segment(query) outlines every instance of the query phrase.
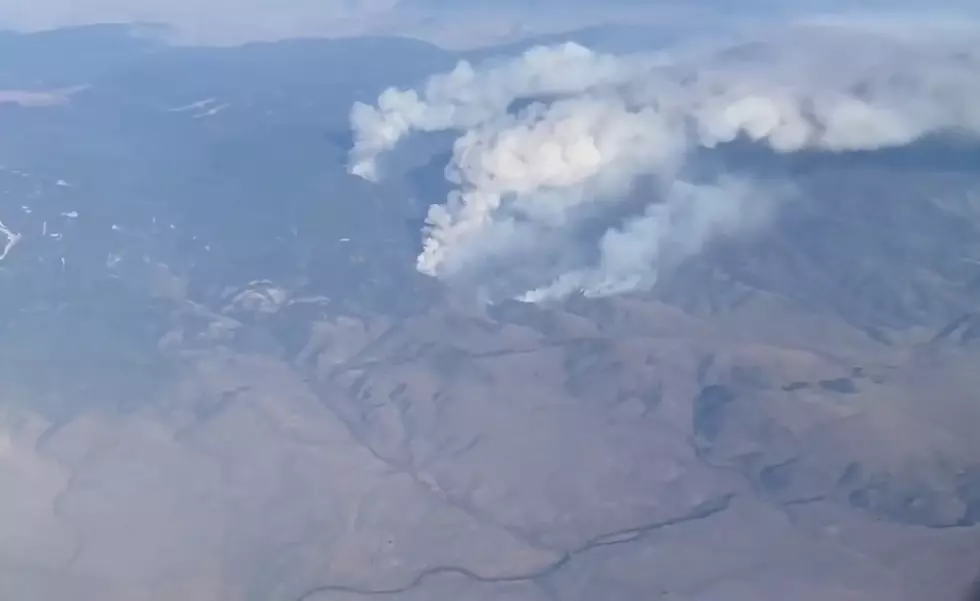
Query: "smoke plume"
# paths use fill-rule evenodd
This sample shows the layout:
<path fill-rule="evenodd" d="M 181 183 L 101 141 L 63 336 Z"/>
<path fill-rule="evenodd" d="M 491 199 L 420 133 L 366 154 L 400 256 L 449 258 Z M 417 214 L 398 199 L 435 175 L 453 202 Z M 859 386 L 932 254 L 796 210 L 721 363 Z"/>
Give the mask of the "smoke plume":
<path fill-rule="evenodd" d="M 491 292 L 536 301 L 578 293 L 599 296 L 652 287 L 661 268 L 698 250 L 719 233 L 741 231 L 765 218 L 772 194 L 768 187 L 736 172 L 694 175 L 697 153 L 743 138 L 779 153 L 865 151 L 908 144 L 924 136 L 948 132 L 980 133 L 980 58 L 970 45 L 915 41 L 906 36 L 819 27 L 720 49 L 682 54 L 615 56 L 597 53 L 573 43 L 532 49 L 512 60 L 480 67 L 461 61 L 452 72 L 433 76 L 418 90 L 387 89 L 373 106 L 357 103 L 350 114 L 356 142 L 351 152 L 350 172 L 371 180 L 381 176 L 384 154 L 415 132 L 458 131 L 446 177 L 455 188 L 446 200 L 430 208 L 417 270 L 440 279 L 477 285 Z"/>

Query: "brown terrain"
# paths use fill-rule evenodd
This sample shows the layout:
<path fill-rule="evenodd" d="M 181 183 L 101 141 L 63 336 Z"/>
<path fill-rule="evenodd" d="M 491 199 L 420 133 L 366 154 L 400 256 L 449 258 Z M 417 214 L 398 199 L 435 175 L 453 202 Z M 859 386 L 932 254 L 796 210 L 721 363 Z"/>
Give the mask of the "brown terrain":
<path fill-rule="evenodd" d="M 0 186 L 3 226 L 24 236 L 0 267 L 0 601 L 932 601 L 961 599 L 980 567 L 980 150 L 945 140 L 865 155 L 772 157 L 751 148 L 732 150 L 761 181 L 790 181 L 797 193 L 759 233 L 715 243 L 667 270 L 653 292 L 540 306 L 506 302 L 480 308 L 413 271 L 426 200 L 444 197 L 443 166 L 373 187 L 345 173 L 349 109 L 362 90 L 416 80 L 452 58 L 439 51 L 393 42 L 358 42 L 169 51 L 104 71 L 91 67 L 93 86 L 42 110 L 19 107 L 62 97 L 0 91 Z M 72 33 L 54 47 L 49 89 L 71 89 L 85 66 Z M 8 74 L 7 90 L 30 90 L 37 65 L 27 64 L 24 78 Z M 108 44 L 104 61 L 122 56 Z M 28 49 L 6 57 L 42 56 Z"/>
<path fill-rule="evenodd" d="M 226 349 L 186 355 L 186 375 L 151 408 L 125 415 L 90 415 L 60 425 L 14 410 L 4 416 L 0 561 L 0 597 L 11 599 L 141 600 L 292 599 L 520 600 L 669 599 L 699 600 L 954 599 L 967 586 L 980 558 L 980 403 L 980 315 L 967 316 L 942 332 L 887 346 L 832 320 L 796 313 L 774 298 L 759 298 L 722 317 L 698 317 L 652 300 L 581 301 L 563 309 L 507 304 L 486 309 L 441 308 L 397 323 L 342 316 L 318 324 L 305 347 L 290 361 Z"/>

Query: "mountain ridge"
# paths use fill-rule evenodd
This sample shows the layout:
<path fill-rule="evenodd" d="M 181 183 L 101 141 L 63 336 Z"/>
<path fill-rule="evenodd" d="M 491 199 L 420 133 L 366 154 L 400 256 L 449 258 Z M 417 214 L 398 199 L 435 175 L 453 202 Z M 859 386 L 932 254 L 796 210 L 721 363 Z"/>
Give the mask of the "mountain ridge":
<path fill-rule="evenodd" d="M 930 139 L 899 153 L 781 158 L 737 142 L 714 151 L 795 191 L 753 235 L 727 237 L 667 269 L 653 291 L 602 299 L 575 297 L 559 303 L 485 302 L 415 272 L 425 208 L 445 198 L 439 139 L 419 141 L 389 183 L 369 184 L 346 173 L 350 104 L 450 67 L 459 55 L 406 40 L 303 41 L 228 48 L 135 49 L 67 63 L 40 74 L 19 52 L 0 58 L 0 80 L 15 85 L 88 85 L 62 104 L 42 107 L 0 106 L 0 221 L 19 238 L 0 264 L 3 358 L 0 370 L 0 488 L 0 588 L 0 596 L 29 600 L 235 599 L 345 601 L 381 595 L 399 600 L 574 601 L 659 597 L 697 601 L 954 598 L 972 578 L 980 552 L 976 313 L 980 292 L 980 216 L 973 148 Z M 78 35 L 119 45 L 117 30 L 78 30 L 51 48 L 62 54 Z"/>

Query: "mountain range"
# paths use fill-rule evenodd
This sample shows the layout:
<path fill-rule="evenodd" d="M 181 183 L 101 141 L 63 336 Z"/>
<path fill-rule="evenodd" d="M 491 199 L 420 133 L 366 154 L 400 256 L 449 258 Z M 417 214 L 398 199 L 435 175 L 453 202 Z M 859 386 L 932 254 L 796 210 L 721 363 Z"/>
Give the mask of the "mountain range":
<path fill-rule="evenodd" d="M 445 197 L 445 139 L 423 139 L 397 160 L 401 175 L 375 185 L 347 174 L 350 106 L 470 59 L 519 52 L 536 40 L 465 54 L 404 38 L 308 39 L 220 48 L 168 46 L 133 28 L 101 26 L 0 36 L 0 218 L 9 248 L 0 263 L 0 396 L 0 547 L 0 597 L 28 601 L 398 600 L 577 601 L 656 599 L 695 601 L 954 599 L 966 589 L 980 561 L 980 374 L 980 148 L 975 141 L 934 137 L 894 151 L 781 155 L 740 140 L 711 151 L 765 179 L 792 183 L 793 192 L 766 226 L 748 236 L 721 238 L 671 268 L 652 291 L 534 305 L 514 300 L 484 305 L 414 270 L 427 207 Z M 616 50 L 660 47 L 666 37 L 639 27 L 592 28 L 536 41 L 571 39 Z"/>

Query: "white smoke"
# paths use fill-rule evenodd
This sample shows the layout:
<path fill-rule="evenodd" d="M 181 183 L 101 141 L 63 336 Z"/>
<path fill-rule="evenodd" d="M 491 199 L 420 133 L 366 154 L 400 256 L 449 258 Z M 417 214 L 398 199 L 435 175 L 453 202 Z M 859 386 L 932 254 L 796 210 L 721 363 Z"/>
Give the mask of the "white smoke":
<path fill-rule="evenodd" d="M 802 150 L 857 151 L 904 145 L 929 134 L 949 131 L 980 132 L 980 58 L 970 44 L 912 44 L 906 39 L 801 30 L 783 39 L 669 61 L 664 55 L 620 57 L 596 53 L 576 44 L 534 49 L 508 62 L 478 69 L 463 61 L 451 73 L 433 76 L 420 91 L 387 89 L 374 107 L 359 103 L 351 110 L 355 141 L 351 154 L 351 172 L 370 179 L 379 177 L 378 158 L 414 132 L 459 130 L 446 178 L 456 187 L 445 202 L 430 207 L 419 271 L 442 279 L 505 280 L 522 288 L 517 296 L 534 301 L 577 293 L 605 295 L 652 287 L 666 255 L 676 259 L 697 251 L 714 235 L 756 222 L 766 192 L 736 178 L 689 181 L 684 169 L 693 151 L 747 138 L 784 154 Z M 602 216 L 617 216 L 582 249 L 583 228 Z M 644 177 L 656 183 L 639 199 L 633 187 Z M 518 112 L 516 102 L 531 102 Z"/>

